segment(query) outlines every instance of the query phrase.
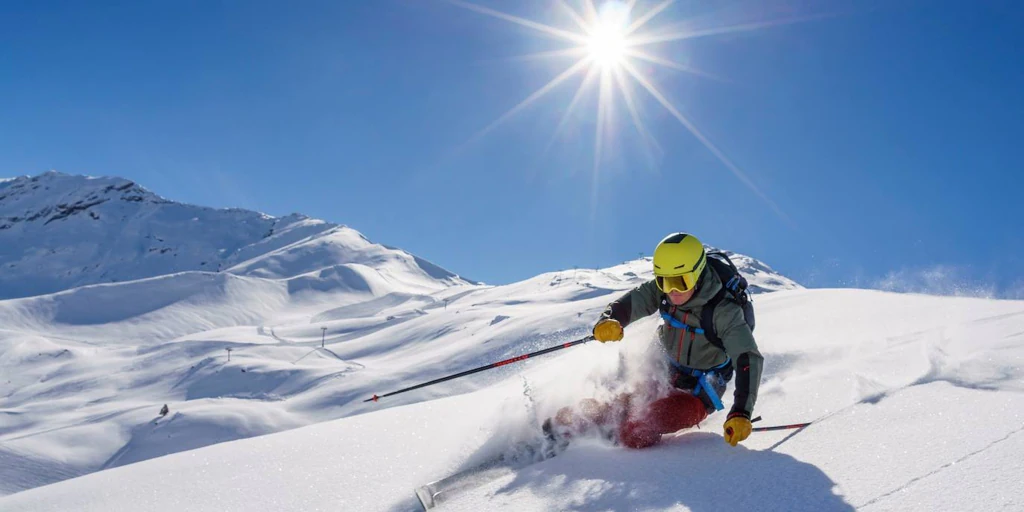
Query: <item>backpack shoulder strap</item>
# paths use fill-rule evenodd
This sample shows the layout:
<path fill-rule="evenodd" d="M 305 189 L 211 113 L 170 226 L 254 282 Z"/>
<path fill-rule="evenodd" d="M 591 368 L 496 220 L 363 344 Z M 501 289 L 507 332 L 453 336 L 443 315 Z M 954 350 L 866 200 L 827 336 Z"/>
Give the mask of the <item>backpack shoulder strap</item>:
<path fill-rule="evenodd" d="M 716 347 L 724 351 L 724 344 L 717 334 L 714 324 L 714 313 L 717 306 L 725 297 L 727 289 L 723 286 L 703 307 L 700 320 L 701 327 L 704 331 L 704 336 Z"/>

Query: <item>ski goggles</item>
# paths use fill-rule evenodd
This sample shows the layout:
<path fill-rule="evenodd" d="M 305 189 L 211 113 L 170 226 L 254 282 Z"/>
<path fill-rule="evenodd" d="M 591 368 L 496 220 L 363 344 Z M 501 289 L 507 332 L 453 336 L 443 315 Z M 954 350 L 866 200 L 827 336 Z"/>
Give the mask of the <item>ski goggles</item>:
<path fill-rule="evenodd" d="M 656 276 L 656 283 L 659 289 L 664 293 L 669 293 L 673 291 L 686 292 L 692 289 L 696 286 L 699 275 L 692 271 L 678 276 Z"/>

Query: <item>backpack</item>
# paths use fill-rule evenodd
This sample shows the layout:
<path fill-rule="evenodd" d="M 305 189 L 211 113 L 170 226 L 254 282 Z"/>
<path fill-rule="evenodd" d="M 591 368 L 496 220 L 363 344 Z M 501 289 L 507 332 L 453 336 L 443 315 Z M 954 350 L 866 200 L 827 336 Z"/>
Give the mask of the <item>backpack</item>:
<path fill-rule="evenodd" d="M 705 304 L 702 311 L 700 322 L 706 338 L 715 346 L 724 351 L 724 344 L 718 335 L 713 322 L 715 308 L 723 300 L 731 300 L 740 306 L 743 312 L 745 320 L 752 332 L 755 326 L 755 318 L 752 300 L 748 291 L 748 282 L 740 273 L 737 268 L 724 252 L 715 251 L 706 253 L 707 262 L 722 282 L 723 286 L 716 295 Z"/>

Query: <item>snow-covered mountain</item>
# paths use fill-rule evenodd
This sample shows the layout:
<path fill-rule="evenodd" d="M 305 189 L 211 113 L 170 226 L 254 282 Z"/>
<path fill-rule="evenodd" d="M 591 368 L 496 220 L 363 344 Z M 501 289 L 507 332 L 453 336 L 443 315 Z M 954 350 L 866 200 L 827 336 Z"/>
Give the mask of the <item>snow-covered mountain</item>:
<path fill-rule="evenodd" d="M 776 291 L 804 289 L 803 287 L 789 278 L 780 274 L 763 262 L 749 256 L 705 245 L 705 251 L 719 251 L 725 253 L 748 282 L 748 290 L 753 294 L 757 294 Z"/>
<path fill-rule="evenodd" d="M 373 244 L 355 230 L 298 215 L 277 219 L 245 210 L 217 210 L 169 202 L 125 180 L 49 174 L 0 182 L 0 269 L 0 288 L 9 299 L 0 301 L 0 496 L 79 476 L 179 452 L 489 387 L 520 370 L 509 368 L 368 404 L 366 397 L 437 377 L 439 373 L 480 365 L 585 334 L 609 300 L 652 277 L 649 258 L 607 268 L 555 271 L 501 287 L 476 284 L 401 250 Z M 731 255 L 758 292 L 801 288 L 751 257 Z M 156 414 L 165 403 L 171 411 L 165 418 Z"/>
<path fill-rule="evenodd" d="M 374 295 L 411 287 L 426 291 L 469 282 L 456 275 L 408 253 L 372 243 L 355 230 L 297 214 L 279 218 L 241 209 L 216 209 L 171 202 L 123 178 L 73 176 L 52 171 L 35 177 L 22 177 L 0 181 L 0 299 L 34 296 L 92 284 L 120 282 L 184 272 L 226 272 L 241 276 L 291 280 L 292 291 L 344 287 Z"/>
<path fill-rule="evenodd" d="M 220 273 L 152 265 L 149 277 L 0 301 L 0 511 L 415 510 L 412 488 L 536 438 L 538 420 L 585 397 L 606 398 L 660 376 L 654 317 L 631 324 L 622 343 L 595 342 L 372 402 L 366 398 L 586 336 L 609 300 L 652 277 L 648 258 L 604 269 L 561 270 L 503 286 L 472 284 L 406 253 L 369 243 L 350 229 L 298 217 L 279 220 L 275 234 L 242 244 L 222 259 Z M 756 433 L 738 449 L 721 441 L 722 414 L 713 414 L 701 428 L 669 436 L 659 446 L 637 452 L 579 437 L 558 457 L 519 469 L 510 469 L 450 496 L 442 510 L 1022 510 L 1024 497 L 1015 479 L 1024 471 L 1024 302 L 918 296 L 864 290 L 805 290 L 756 260 L 732 255 L 758 293 L 756 337 L 767 360 L 756 412 L 768 424 L 814 421 L 802 430 Z M 57 226 L 118 200 L 72 209 L 78 199 L 49 206 L 75 212 L 46 224 L 46 206 L 18 206 L 4 221 Z M 17 236 L 19 260 L 42 262 L 32 243 Z M 47 240 L 39 225 L 6 227 Z M 132 253 L 141 269 L 150 251 Z M 227 249 L 210 235 L 207 250 Z M 40 276 L 20 274 L 29 289 Z"/>

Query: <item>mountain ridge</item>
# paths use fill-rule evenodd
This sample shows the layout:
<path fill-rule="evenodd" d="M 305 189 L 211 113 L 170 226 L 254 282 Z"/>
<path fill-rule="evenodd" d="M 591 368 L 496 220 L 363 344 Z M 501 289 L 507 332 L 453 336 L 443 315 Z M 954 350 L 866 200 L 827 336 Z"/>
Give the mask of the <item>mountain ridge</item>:
<path fill-rule="evenodd" d="M 267 278 L 291 278 L 341 264 L 366 263 L 375 268 L 387 267 L 393 278 L 408 278 L 429 289 L 473 282 L 403 250 L 374 243 L 350 227 L 313 218 L 297 213 L 280 217 L 238 208 L 217 209 L 167 200 L 132 181 L 117 177 L 87 177 L 50 171 L 39 176 L 11 178 L 0 183 L 0 299 L 42 295 L 86 285 L 127 281 L 188 271 L 228 272 Z"/>

